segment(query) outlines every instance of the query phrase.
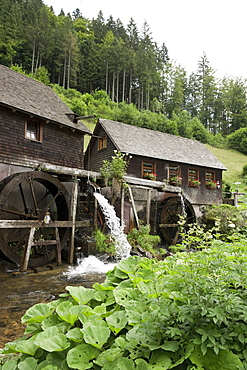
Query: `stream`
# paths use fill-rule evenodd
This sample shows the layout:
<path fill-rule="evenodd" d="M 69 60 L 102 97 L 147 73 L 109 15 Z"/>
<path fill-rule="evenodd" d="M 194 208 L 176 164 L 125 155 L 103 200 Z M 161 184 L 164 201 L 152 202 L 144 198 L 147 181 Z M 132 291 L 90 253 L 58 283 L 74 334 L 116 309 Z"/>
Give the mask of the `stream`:
<path fill-rule="evenodd" d="M 54 265 L 52 270 L 45 267 L 38 268 L 38 273 L 29 272 L 27 273 L 19 273 L 9 269 L 7 264 L 0 265 L 0 348 L 3 348 L 5 343 L 12 341 L 22 336 L 25 328 L 21 323 L 20 319 L 28 308 L 37 303 L 45 303 L 57 299 L 60 294 L 66 292 L 65 287 L 69 285 L 79 286 L 80 285 L 89 288 L 96 282 L 103 282 L 105 278 L 105 273 L 113 268 L 114 264 L 105 264 L 93 256 L 89 256 L 78 261 L 78 265 L 74 266 L 68 265 L 59 266 Z"/>

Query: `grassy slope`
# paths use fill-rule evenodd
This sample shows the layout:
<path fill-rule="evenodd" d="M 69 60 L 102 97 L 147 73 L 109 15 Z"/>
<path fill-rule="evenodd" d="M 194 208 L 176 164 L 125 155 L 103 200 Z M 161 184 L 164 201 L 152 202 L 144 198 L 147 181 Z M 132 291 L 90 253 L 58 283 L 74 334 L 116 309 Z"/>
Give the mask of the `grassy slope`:
<path fill-rule="evenodd" d="M 231 190 L 234 191 L 237 189 L 239 190 L 237 191 L 246 193 L 245 195 L 239 196 L 239 200 L 247 204 L 247 185 L 243 181 L 241 175 L 243 166 L 247 164 L 247 156 L 241 153 L 234 150 L 221 149 L 213 147 L 207 144 L 205 145 L 207 148 L 214 155 L 218 158 L 221 163 L 224 164 L 228 171 L 223 171 L 223 182 L 231 184 Z M 241 184 L 236 184 L 237 181 Z"/>

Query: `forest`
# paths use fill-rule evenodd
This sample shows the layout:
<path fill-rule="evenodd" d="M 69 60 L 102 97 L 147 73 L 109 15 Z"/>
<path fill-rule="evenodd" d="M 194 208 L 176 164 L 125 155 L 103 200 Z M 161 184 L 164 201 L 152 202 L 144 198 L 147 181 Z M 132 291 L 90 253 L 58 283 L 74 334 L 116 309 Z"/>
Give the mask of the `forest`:
<path fill-rule="evenodd" d="M 151 30 L 146 20 L 140 31 L 132 17 L 125 28 L 120 19 L 114 20 L 112 16 L 106 19 L 100 10 L 96 19 L 86 19 L 79 9 L 65 15 L 62 10 L 57 17 L 52 8 L 44 4 L 42 0 L 0 0 L 0 63 L 23 72 L 46 83 L 68 91 L 72 89 L 87 97 L 104 90 L 108 100 L 120 109 L 134 112 L 139 117 L 142 112 L 142 123 L 136 123 L 142 126 L 187 137 L 190 137 L 219 146 L 225 146 L 247 153 L 247 107 L 246 80 L 241 77 L 226 76 L 218 80 L 205 52 L 201 57 L 196 71 L 188 75 L 185 69 L 171 61 L 165 42 L 160 46 L 153 39 Z M 192 121 L 194 134 L 188 133 L 186 120 Z M 204 132 L 204 128 L 210 136 L 199 138 L 195 131 Z M 173 124 L 179 121 L 179 129 Z"/>

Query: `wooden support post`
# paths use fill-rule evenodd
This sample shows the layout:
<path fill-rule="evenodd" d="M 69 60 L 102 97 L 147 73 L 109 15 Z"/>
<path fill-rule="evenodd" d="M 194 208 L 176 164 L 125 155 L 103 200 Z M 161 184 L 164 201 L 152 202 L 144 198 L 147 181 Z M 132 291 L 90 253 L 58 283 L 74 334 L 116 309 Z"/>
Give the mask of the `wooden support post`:
<path fill-rule="evenodd" d="M 72 221 L 71 240 L 70 246 L 69 261 L 70 264 L 73 264 L 74 258 L 74 240 L 75 236 L 76 220 L 77 201 L 78 199 L 78 184 L 77 175 L 74 180 L 72 191 L 71 209 Z"/>
<path fill-rule="evenodd" d="M 139 228 L 139 221 L 135 205 L 133 196 L 132 191 L 130 186 L 128 187 L 129 189 L 129 191 L 131 202 L 134 215 L 137 227 L 138 230 Z"/>
<path fill-rule="evenodd" d="M 93 226 L 94 232 L 97 228 L 97 223 L 98 207 L 98 203 L 96 198 L 94 196 L 94 204 L 93 219 Z M 104 228 L 104 225 L 103 226 Z"/>
<path fill-rule="evenodd" d="M 150 225 L 150 218 L 151 202 L 151 197 L 152 189 L 148 189 L 147 198 L 146 213 L 146 221 L 147 225 Z"/>
<path fill-rule="evenodd" d="M 124 201 L 125 193 L 124 188 L 122 185 L 121 194 L 121 226 L 125 225 L 124 224 Z"/>
<path fill-rule="evenodd" d="M 31 228 L 27 244 L 26 245 L 23 256 L 21 263 L 20 270 L 22 272 L 28 271 L 27 270 L 30 257 L 31 249 L 33 243 L 33 239 L 35 231 L 35 228 Z"/>
<path fill-rule="evenodd" d="M 56 242 L 56 250 L 57 264 L 58 266 L 62 265 L 61 248 L 60 238 L 58 229 L 56 226 L 55 230 Z"/>

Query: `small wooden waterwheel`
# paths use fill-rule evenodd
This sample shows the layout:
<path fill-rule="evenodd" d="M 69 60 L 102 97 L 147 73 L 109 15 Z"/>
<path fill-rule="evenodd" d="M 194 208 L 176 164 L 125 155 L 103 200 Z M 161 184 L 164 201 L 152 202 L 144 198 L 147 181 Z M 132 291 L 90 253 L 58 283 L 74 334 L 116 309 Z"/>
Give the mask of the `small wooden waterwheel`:
<path fill-rule="evenodd" d="M 62 183 L 55 177 L 47 173 L 37 171 L 29 172 L 17 173 L 6 178 L 0 183 L 0 249 L 8 259 L 21 266 L 24 252 L 28 242 L 31 228 L 33 231 L 33 243 L 28 263 L 29 267 L 43 265 L 54 259 L 56 255 L 56 248 L 59 240 L 59 248 L 63 249 L 69 237 L 69 230 L 65 227 L 54 227 L 56 221 L 65 221 L 70 220 L 70 205 L 68 192 Z M 48 212 L 51 221 L 49 225 L 45 224 L 46 220 L 45 217 Z"/>
<path fill-rule="evenodd" d="M 175 196 L 170 198 L 169 198 L 162 203 L 162 207 L 160 215 L 160 222 L 159 226 L 161 229 L 161 233 L 168 245 L 174 245 L 177 243 L 179 235 L 179 225 L 178 223 L 180 215 L 184 215 L 186 221 L 185 228 L 189 224 L 195 223 L 196 219 L 194 210 L 190 202 L 181 196 Z"/>

